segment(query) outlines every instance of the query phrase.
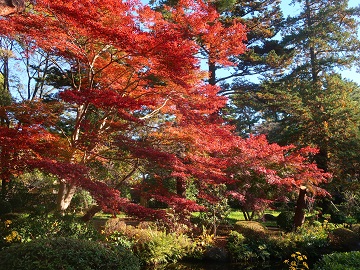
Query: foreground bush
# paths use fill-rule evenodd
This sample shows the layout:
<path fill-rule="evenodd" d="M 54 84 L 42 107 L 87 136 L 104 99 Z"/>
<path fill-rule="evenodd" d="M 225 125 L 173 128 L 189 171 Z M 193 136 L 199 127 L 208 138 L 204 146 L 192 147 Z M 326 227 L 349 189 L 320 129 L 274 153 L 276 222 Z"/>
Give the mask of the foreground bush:
<path fill-rule="evenodd" d="M 62 216 L 56 215 L 32 214 L 29 216 L 24 216 L 14 219 L 6 219 L 0 223 L 0 249 L 11 245 L 15 243 L 24 243 L 40 238 L 44 239 L 49 238 L 68 237 L 87 240 L 97 240 L 101 238 L 101 236 L 91 223 L 84 223 L 75 216 L 71 215 Z"/>
<path fill-rule="evenodd" d="M 322 258 L 319 262 L 315 264 L 314 269 L 317 270 L 356 270 L 360 269 L 360 252 L 358 251 L 353 251 L 355 252 L 350 252 L 336 253 L 325 255 Z"/>
<path fill-rule="evenodd" d="M 86 240 L 73 239 L 67 238 L 54 238 L 52 239 L 38 239 L 27 243 L 15 245 L 5 249 L 0 252 L 0 270 L 32 270 L 36 269 L 57 270 L 113 270 L 117 269 L 126 270 L 136 270 L 141 269 L 138 260 L 130 250 L 120 247 L 116 247 L 106 246 L 98 242 L 94 242 Z"/>
<path fill-rule="evenodd" d="M 330 244 L 328 235 L 335 227 L 331 224 L 326 223 L 322 225 L 320 222 L 312 223 L 306 222 L 295 231 L 284 233 L 278 236 L 274 235 L 269 238 L 266 244 L 268 248 L 272 258 L 278 260 L 283 260 L 289 258 L 293 252 L 297 251 L 301 253 L 306 255 L 311 260 L 315 260 L 328 251 L 330 247 Z"/>
<path fill-rule="evenodd" d="M 189 237 L 184 234 L 178 233 L 167 233 L 162 230 L 158 230 L 154 224 L 144 225 L 139 224 L 139 228 L 130 225 L 126 225 L 123 221 L 110 220 L 106 225 L 104 231 L 107 240 L 113 244 L 125 246 L 132 249 L 135 254 L 140 258 L 141 264 L 146 265 L 153 265 L 170 263 L 175 262 L 189 255 L 192 251 L 194 247 L 194 244 Z"/>

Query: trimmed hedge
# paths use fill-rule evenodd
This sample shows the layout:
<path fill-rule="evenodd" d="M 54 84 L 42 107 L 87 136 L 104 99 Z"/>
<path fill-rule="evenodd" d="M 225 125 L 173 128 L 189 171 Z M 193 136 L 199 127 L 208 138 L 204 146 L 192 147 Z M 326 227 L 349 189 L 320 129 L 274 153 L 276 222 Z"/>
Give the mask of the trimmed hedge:
<path fill-rule="evenodd" d="M 115 247 L 92 241 L 67 238 L 55 238 L 51 239 L 39 239 L 23 244 L 17 244 L 5 249 L 0 252 L 0 270 L 31 270 L 35 269 L 58 270 L 113 270 L 117 269 L 126 270 L 140 270 L 140 265 L 138 259 L 134 256 L 130 250 L 120 247 Z"/>
<path fill-rule="evenodd" d="M 359 251 L 356 251 L 352 252 L 347 252 L 335 253 L 324 255 L 320 261 L 315 264 L 314 269 L 317 270 L 356 270 L 360 269 L 360 253 Z"/>
<path fill-rule="evenodd" d="M 261 223 L 254 221 L 237 221 L 234 226 L 234 230 L 240 233 L 247 238 L 252 238 L 252 237 L 256 238 L 259 237 L 263 237 L 265 236 L 267 231 L 266 227 L 261 224 Z"/>

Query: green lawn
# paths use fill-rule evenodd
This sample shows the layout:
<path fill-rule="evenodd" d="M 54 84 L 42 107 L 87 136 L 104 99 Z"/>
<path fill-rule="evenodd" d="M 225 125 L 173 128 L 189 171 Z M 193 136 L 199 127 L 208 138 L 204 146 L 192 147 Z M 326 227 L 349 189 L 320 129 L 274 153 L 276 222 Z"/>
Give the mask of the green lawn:
<path fill-rule="evenodd" d="M 232 210 L 229 215 L 228 218 L 228 219 L 236 221 L 245 220 L 244 216 L 242 211 L 238 210 Z M 270 214 L 276 216 L 278 216 L 280 213 L 280 211 L 271 210 L 267 210 L 263 213 L 266 214 Z"/>

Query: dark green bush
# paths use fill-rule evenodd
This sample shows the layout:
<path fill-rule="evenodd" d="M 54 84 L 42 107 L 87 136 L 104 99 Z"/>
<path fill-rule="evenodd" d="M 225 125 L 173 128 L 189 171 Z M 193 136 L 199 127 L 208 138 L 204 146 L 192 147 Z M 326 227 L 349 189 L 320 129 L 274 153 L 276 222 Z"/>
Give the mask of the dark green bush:
<path fill-rule="evenodd" d="M 227 244 L 227 248 L 230 254 L 231 261 L 242 263 L 247 263 L 251 261 L 252 263 L 257 262 L 263 262 L 269 259 L 270 257 L 269 247 L 268 246 L 269 238 L 265 237 L 259 237 L 259 234 L 253 233 L 247 235 L 249 236 L 245 236 L 237 231 L 232 231 L 229 235 Z M 262 231 L 259 227 L 255 225 L 258 229 Z"/>
<path fill-rule="evenodd" d="M 14 245 L 0 252 L 0 270 L 32 270 L 36 269 L 57 270 L 107 270 L 136 270 L 141 269 L 138 260 L 130 250 L 120 247 L 107 246 L 101 243 L 84 240 L 65 238 L 54 238 L 52 239 L 39 239 L 23 244 Z"/>
<path fill-rule="evenodd" d="M 286 231 L 290 231 L 293 229 L 294 223 L 294 212 L 290 211 L 283 211 L 285 212 L 281 212 L 277 217 L 277 223 L 278 227 Z"/>
<path fill-rule="evenodd" d="M 245 237 L 240 233 L 236 231 L 231 231 L 229 234 L 227 244 L 227 248 L 230 254 L 232 261 L 241 261 L 243 258 L 245 246 L 244 245 Z"/>
<path fill-rule="evenodd" d="M 11 205 L 8 201 L 0 200 L 0 216 L 7 214 L 12 212 L 12 207 Z"/>
<path fill-rule="evenodd" d="M 341 251 L 350 251 L 358 248 L 360 241 L 359 235 L 351 230 L 346 228 L 335 228 L 329 235 L 330 242 L 331 246 L 334 250 Z"/>
<path fill-rule="evenodd" d="M 346 223 L 347 219 L 346 215 L 340 212 L 335 212 L 331 214 L 331 222 L 334 223 L 340 224 L 345 223 Z"/>
<path fill-rule="evenodd" d="M 360 253 L 359 251 L 356 251 L 352 252 L 335 253 L 324 255 L 321 260 L 314 265 L 314 269 L 317 270 L 356 270 L 360 269 Z"/>

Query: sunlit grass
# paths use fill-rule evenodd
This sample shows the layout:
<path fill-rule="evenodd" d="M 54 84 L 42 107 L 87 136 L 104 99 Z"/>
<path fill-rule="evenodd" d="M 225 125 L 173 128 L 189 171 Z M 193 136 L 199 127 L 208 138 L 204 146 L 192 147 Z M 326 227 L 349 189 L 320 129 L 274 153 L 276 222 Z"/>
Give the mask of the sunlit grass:
<path fill-rule="evenodd" d="M 243 212 L 239 210 L 234 210 L 236 209 L 232 210 L 228 216 L 229 219 L 238 221 L 242 220 L 246 220 L 245 219 Z M 271 210 L 267 210 L 263 213 L 266 214 L 270 214 L 274 216 L 278 216 L 280 213 L 280 211 Z"/>

